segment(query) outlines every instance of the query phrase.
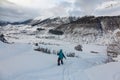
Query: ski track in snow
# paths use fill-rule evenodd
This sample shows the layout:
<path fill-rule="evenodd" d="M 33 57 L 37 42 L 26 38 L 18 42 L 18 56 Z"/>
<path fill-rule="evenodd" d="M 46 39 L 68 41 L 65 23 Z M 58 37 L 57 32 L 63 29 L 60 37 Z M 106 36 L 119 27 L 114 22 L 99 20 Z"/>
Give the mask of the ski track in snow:
<path fill-rule="evenodd" d="M 119 73 L 114 74 L 113 79 L 114 80 L 119 80 L 120 78 L 120 72 L 117 72 Z"/>
<path fill-rule="evenodd" d="M 72 63 L 72 62 L 69 61 L 69 63 L 67 65 L 63 66 L 63 80 L 71 80 L 70 67 Z"/>
<path fill-rule="evenodd" d="M 84 72 L 84 68 L 81 67 L 80 69 L 80 65 L 77 64 L 82 64 L 82 59 L 75 59 L 77 60 L 70 62 L 72 61 L 69 62 L 68 60 L 68 64 L 64 66 L 63 70 L 64 74 L 63 73 L 64 79 L 62 80 L 89 80 Z M 86 66 L 85 70 L 87 68 Z M 87 63 L 86 61 L 85 63 Z M 79 60 L 80 60 L 80 61 L 79 62 Z M 79 77 L 78 78 L 78 76 L 79 76 Z"/>
<path fill-rule="evenodd" d="M 102 63 L 98 62 L 96 64 L 96 61 L 94 57 L 91 61 L 91 58 L 84 59 L 78 58 L 77 58 L 73 60 L 67 60 L 66 64 L 65 65 L 63 68 L 63 79 L 61 80 L 90 80 L 87 76 L 87 75 L 84 71 L 89 68 L 93 67 L 93 66 L 101 64 Z M 117 80 L 118 78 L 120 76 L 117 76 Z"/>

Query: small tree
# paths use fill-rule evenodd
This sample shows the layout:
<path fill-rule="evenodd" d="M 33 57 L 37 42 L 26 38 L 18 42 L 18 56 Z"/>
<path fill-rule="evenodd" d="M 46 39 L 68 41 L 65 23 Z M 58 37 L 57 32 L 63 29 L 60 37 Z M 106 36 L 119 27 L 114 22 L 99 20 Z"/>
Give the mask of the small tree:
<path fill-rule="evenodd" d="M 75 53 L 69 53 L 68 52 L 67 57 L 75 57 Z"/>

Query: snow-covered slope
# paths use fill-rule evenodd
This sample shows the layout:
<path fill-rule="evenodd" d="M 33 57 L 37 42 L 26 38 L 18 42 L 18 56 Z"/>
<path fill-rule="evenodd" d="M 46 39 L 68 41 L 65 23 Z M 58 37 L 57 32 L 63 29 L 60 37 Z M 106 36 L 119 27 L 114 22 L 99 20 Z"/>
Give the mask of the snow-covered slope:
<path fill-rule="evenodd" d="M 104 64 L 107 58 L 106 57 L 102 52 L 105 52 L 104 48 L 102 48 L 102 47 L 98 49 L 99 50 L 101 54 L 88 53 L 90 52 L 90 48 L 88 51 L 88 47 L 94 47 L 95 47 L 97 51 L 97 48 L 96 46 L 88 46 L 84 45 L 84 51 L 81 53 L 80 53 L 78 57 L 70 58 L 68 56 L 66 60 L 64 60 L 64 65 L 58 66 L 57 65 L 57 55 L 49 54 L 45 54 L 41 52 L 34 51 L 32 45 L 28 44 L 23 44 L 19 43 L 13 44 L 5 44 L 1 42 L 0 43 L 0 76 L 0 80 L 57 80 L 78 80 L 89 80 L 89 78 L 85 72 L 83 72 L 87 69 L 97 65 Z M 67 49 L 69 47 L 63 47 Z M 53 46 L 54 48 L 56 47 L 54 46 Z"/>
<path fill-rule="evenodd" d="M 86 70 L 86 72 L 89 78 L 89 80 L 120 80 L 120 68 L 119 70 L 120 66 L 120 62 L 113 62 L 111 63 L 110 63 L 99 66 L 94 67 Z"/>

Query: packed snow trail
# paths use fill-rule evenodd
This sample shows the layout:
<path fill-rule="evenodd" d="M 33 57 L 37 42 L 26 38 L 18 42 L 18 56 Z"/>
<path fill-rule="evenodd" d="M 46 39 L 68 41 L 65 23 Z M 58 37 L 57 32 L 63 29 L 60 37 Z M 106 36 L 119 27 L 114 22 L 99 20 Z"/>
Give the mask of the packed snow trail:
<path fill-rule="evenodd" d="M 69 62 L 66 64 L 64 64 L 63 69 L 63 80 L 71 80 L 71 75 L 69 71 L 71 71 L 69 69 L 70 65 L 71 67 L 72 61 L 68 59 L 67 61 Z"/>
<path fill-rule="evenodd" d="M 89 80 L 87 76 L 84 71 L 84 70 L 93 66 L 95 66 L 93 64 L 89 63 L 88 62 L 84 60 L 79 58 L 75 58 L 74 60 L 69 59 L 69 61 L 68 59 L 64 67 L 63 66 L 63 71 L 64 75 L 63 73 L 64 79 L 62 80 Z M 87 60 L 89 60 L 88 58 Z M 93 61 L 93 63 L 94 63 L 94 62 Z"/>

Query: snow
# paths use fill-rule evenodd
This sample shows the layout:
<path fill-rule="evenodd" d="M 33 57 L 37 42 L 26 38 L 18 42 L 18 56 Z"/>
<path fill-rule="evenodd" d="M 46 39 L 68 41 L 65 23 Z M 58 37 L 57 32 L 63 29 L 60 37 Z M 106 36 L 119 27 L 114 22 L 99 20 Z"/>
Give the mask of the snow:
<path fill-rule="evenodd" d="M 6 39 L 10 42 L 14 42 L 14 44 L 7 44 L 0 42 L 0 80 L 120 80 L 120 74 L 119 76 L 120 71 L 119 66 L 120 68 L 120 64 L 119 62 L 108 63 L 106 65 L 107 56 L 107 52 L 106 51 L 107 47 L 102 45 L 88 44 L 83 44 L 80 42 L 71 42 L 66 39 L 64 41 L 65 35 L 61 36 L 59 36 L 53 35 L 48 33 L 49 28 L 43 28 L 46 30 L 38 33 L 40 34 L 37 34 L 36 29 L 39 27 L 37 26 L 34 27 L 25 25 L 21 26 L 15 26 L 9 25 L 5 27 L 4 27 L 2 31 L 0 32 L 4 33 Z M 55 49 L 56 52 L 62 49 L 66 56 L 69 53 L 75 53 L 75 57 L 67 57 L 66 61 L 65 59 L 64 61 L 64 65 L 57 66 L 57 55 L 53 54 L 46 54 L 42 52 L 34 51 L 35 46 L 32 45 L 35 43 L 39 43 L 39 47 L 50 49 L 52 53 Z M 73 48 L 81 43 L 83 51 L 77 51 Z M 105 38 L 101 39 L 102 42 L 106 41 L 106 36 L 110 36 L 105 34 Z M 91 39 L 91 36 L 85 38 L 86 40 Z M 47 38 L 50 37 L 52 36 L 55 38 Z M 116 58 L 119 59 L 118 61 L 120 60 L 120 57 Z"/>
<path fill-rule="evenodd" d="M 0 80 L 12 80 L 18 76 L 18 77 L 28 73 L 31 72 L 35 73 L 34 72 L 36 71 L 37 73 L 37 70 L 44 70 L 48 68 L 56 65 L 55 62 L 56 64 L 56 59 L 55 61 L 56 57 L 54 56 L 50 56 L 50 55 L 48 56 L 44 54 L 39 53 L 41 52 L 36 52 L 32 50 L 34 49 L 30 49 L 33 47 L 30 48 L 30 46 L 26 44 L 27 45 L 23 44 L 18 44 L 6 45 L 2 44 L 3 46 L 4 47 L 0 47 L 0 75 L 1 73 L 0 78 Z M 54 64 L 49 64 L 49 63 L 53 63 Z M 16 80 L 18 80 L 17 78 Z M 5 49 L 7 50 L 4 50 Z"/>
<path fill-rule="evenodd" d="M 106 60 L 106 59 L 105 55 L 89 53 L 88 54 L 83 51 L 79 57 L 75 57 L 73 58 L 67 57 L 66 61 L 65 59 L 64 61 L 64 65 L 58 66 L 57 65 L 57 55 L 50 54 L 46 54 L 41 52 L 38 52 L 33 50 L 33 46 L 31 44 L 19 43 L 11 44 L 7 44 L 0 42 L 0 76 L 0 80 L 57 80 L 78 80 L 89 80 L 89 78 L 85 72 L 85 70 L 97 65 L 103 65 Z M 104 53 L 104 48 L 101 48 L 101 52 L 103 50 Z M 87 50 L 87 47 L 83 49 L 86 50 Z M 89 48 L 89 50 L 88 52 L 91 50 Z M 92 46 L 91 44 L 90 48 Z M 53 45 L 52 47 L 54 47 Z"/>
<path fill-rule="evenodd" d="M 88 75 L 90 80 L 120 80 L 120 62 L 113 62 L 99 66 L 94 67 L 86 70 L 87 75 Z"/>

